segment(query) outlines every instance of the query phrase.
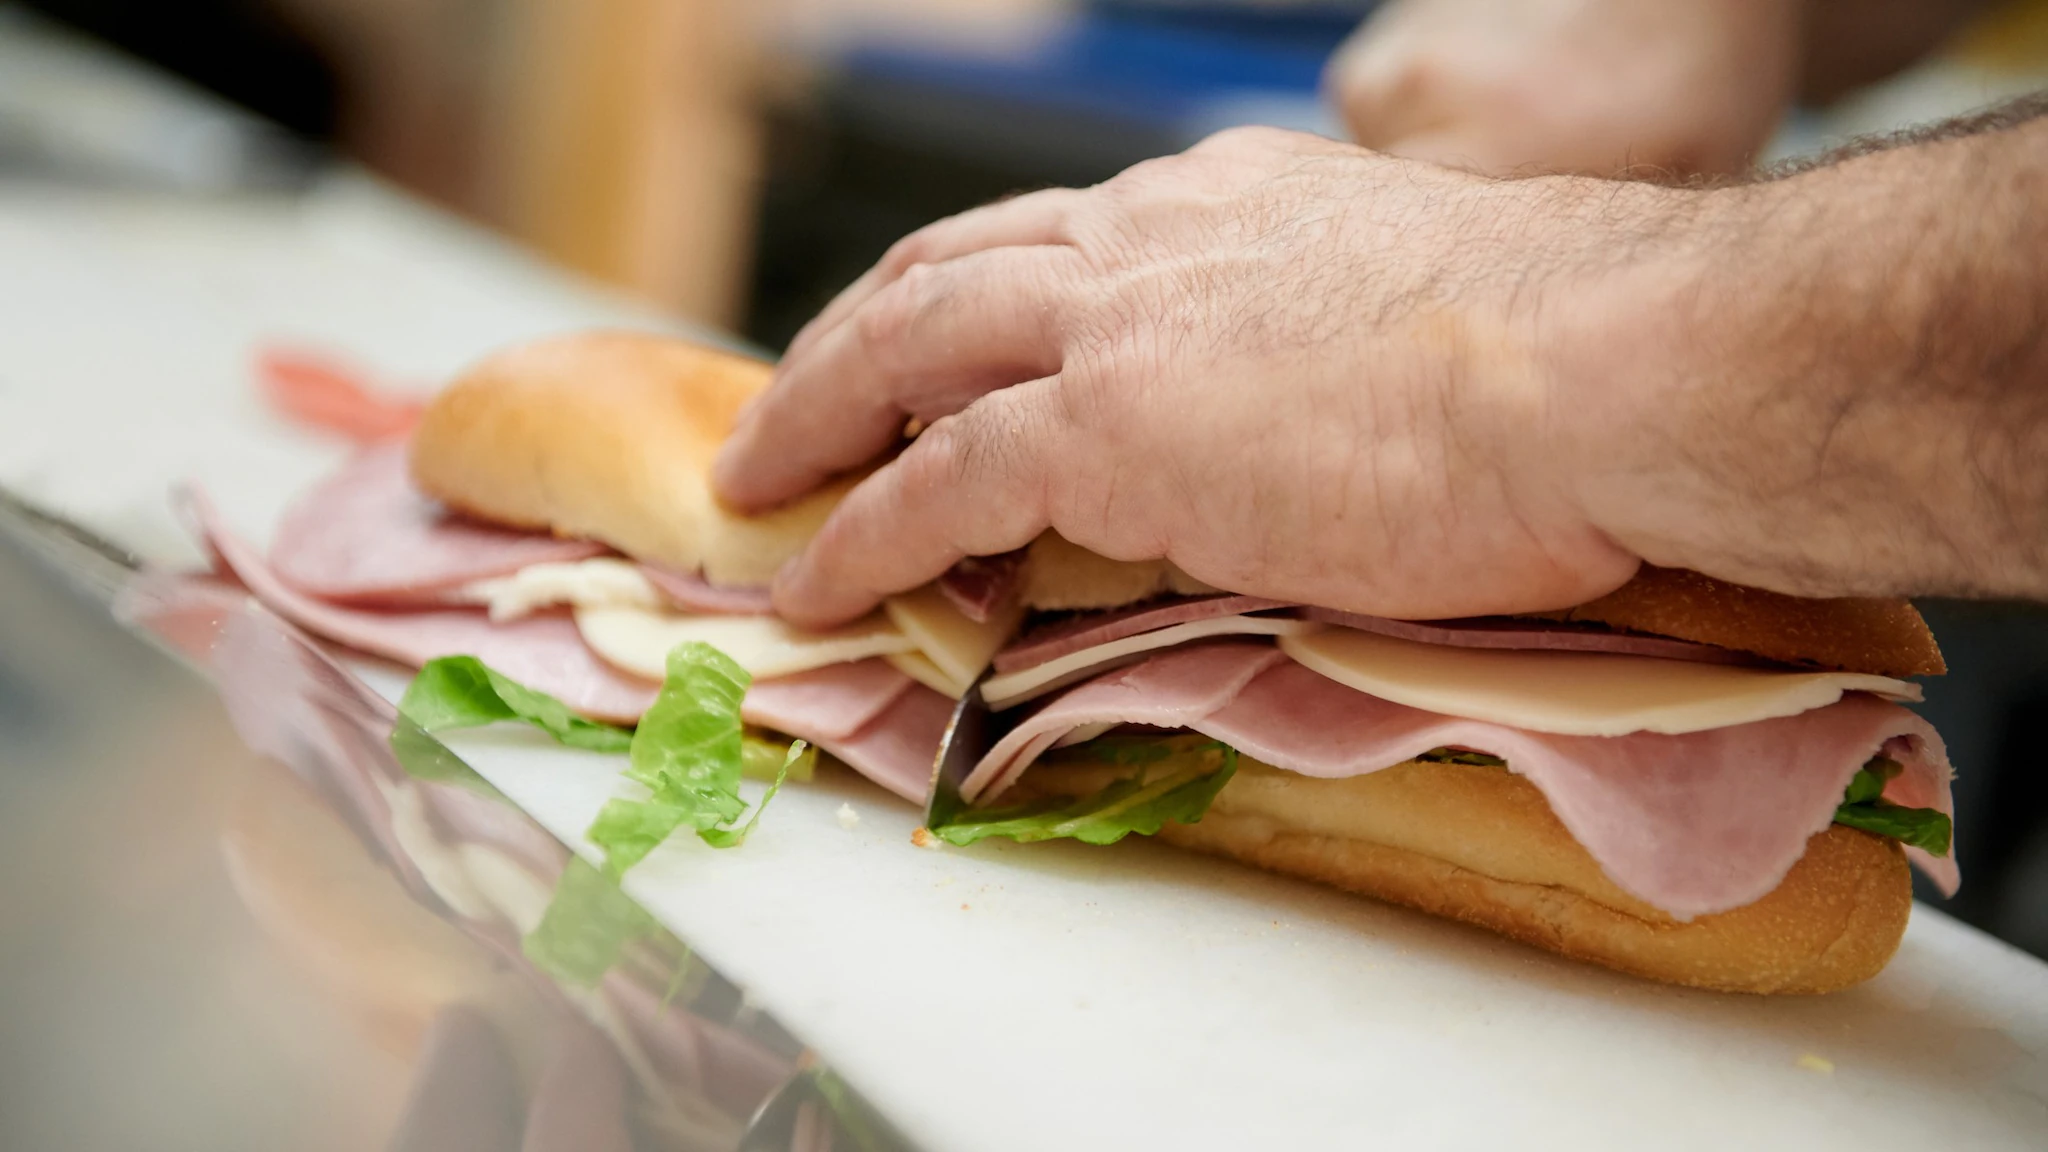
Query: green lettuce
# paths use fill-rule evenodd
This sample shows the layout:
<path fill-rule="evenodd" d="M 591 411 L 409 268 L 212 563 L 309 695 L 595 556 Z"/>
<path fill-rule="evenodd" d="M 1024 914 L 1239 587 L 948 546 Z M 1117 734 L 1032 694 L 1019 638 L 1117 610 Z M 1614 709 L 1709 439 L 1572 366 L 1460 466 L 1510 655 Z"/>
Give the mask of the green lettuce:
<path fill-rule="evenodd" d="M 567 983 L 586 988 L 595 987 L 606 972 L 616 965 L 627 948 L 640 940 L 658 938 L 664 931 L 655 919 L 622 891 L 617 881 L 578 857 L 570 860 L 538 925 L 522 939 L 522 952 L 542 970 Z"/>
<path fill-rule="evenodd" d="M 806 747 L 803 741 L 788 742 L 750 732 L 742 736 L 742 773 L 746 778 L 771 782 L 779 776 L 800 782 L 810 782 L 814 777 L 817 755 L 816 747 Z"/>
<path fill-rule="evenodd" d="M 967 810 L 944 815 L 929 831 L 951 844 L 964 846 L 996 835 L 1022 842 L 1070 838 L 1097 845 L 1113 843 L 1130 834 L 1155 835 L 1166 822 L 1197 823 L 1237 769 L 1237 750 L 1214 740 L 1179 738 L 1106 738 L 1086 746 L 1087 756 L 1138 769 L 1086 798 L 1054 797 L 1001 808 Z"/>
<path fill-rule="evenodd" d="M 449 656 L 427 662 L 408 687 L 399 705 L 399 712 L 427 732 L 482 726 L 503 721 L 521 721 L 542 729 L 564 745 L 593 751 L 627 753 L 635 736 L 628 730 L 578 717 L 560 700 L 521 685 L 486 666 L 474 656 Z"/>
<path fill-rule="evenodd" d="M 808 779 L 816 754 L 800 739 L 788 745 L 744 733 L 739 708 L 751 676 L 716 647 L 689 641 L 668 653 L 666 678 L 654 702 L 633 731 L 583 719 L 555 698 L 516 683 L 468 655 L 437 659 L 424 666 L 401 699 L 400 713 L 428 732 L 514 721 L 533 724 L 567 746 L 628 755 L 627 777 L 647 787 L 648 798 L 609 801 L 586 833 L 606 855 L 606 872 L 615 879 L 680 828 L 687 827 L 713 848 L 728 848 L 742 843 L 758 822 L 761 811 L 790 775 Z M 734 824 L 748 809 L 737 788 L 742 775 L 771 779 L 770 787 L 744 826 Z"/>
<path fill-rule="evenodd" d="M 1903 771 L 1903 765 L 1881 755 L 1866 763 L 1854 776 L 1835 814 L 1834 822 L 1895 839 L 1939 857 L 1948 855 L 1952 841 L 1952 822 L 1948 816 L 1936 810 L 1902 806 L 1883 799 L 1882 794 L 1887 783 Z"/>
<path fill-rule="evenodd" d="M 769 788 L 746 825 L 733 825 L 747 809 L 737 790 L 748 759 L 739 707 L 752 677 L 717 648 L 700 642 L 685 642 L 668 653 L 665 684 L 633 734 L 626 776 L 649 789 L 647 799 L 613 799 L 601 811 L 586 836 L 606 852 L 608 871 L 615 877 L 634 865 L 678 829 L 687 827 L 714 849 L 741 844 L 757 824 L 761 812 L 808 749 L 801 740 L 788 748 Z"/>

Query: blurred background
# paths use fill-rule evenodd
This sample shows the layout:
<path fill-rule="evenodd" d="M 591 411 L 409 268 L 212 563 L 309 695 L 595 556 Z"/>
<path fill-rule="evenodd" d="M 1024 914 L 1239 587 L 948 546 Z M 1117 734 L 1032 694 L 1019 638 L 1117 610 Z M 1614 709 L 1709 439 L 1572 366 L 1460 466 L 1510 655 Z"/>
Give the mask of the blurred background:
<path fill-rule="evenodd" d="M 1021 188 L 1091 183 L 1232 124 L 1279 124 L 1342 137 L 1345 123 L 1318 92 L 1325 62 L 1375 6 L 1367 0 L 234 0 L 0 0 L 0 181 L 144 188 L 188 198 L 284 195 L 343 164 L 496 232 L 549 262 L 676 317 L 735 332 L 771 351 L 900 235 L 928 221 Z M 2048 617 L 2031 607 L 1935 603 L 1926 606 L 1955 671 L 1929 688 L 1928 713 L 1949 737 L 1959 767 L 1960 847 L 1969 881 L 1951 911 L 2045 957 L 2048 946 Z M 1885 32 L 1909 10 L 1937 13 L 1916 35 L 1934 50 L 1897 53 L 1895 76 L 1838 82 L 1785 117 L 1763 159 L 1805 155 L 1855 135 L 1927 122 L 2048 85 L 2048 3 L 1884 3 L 1833 5 L 1850 33 Z M 168 100 L 163 76 L 195 99 Z"/>

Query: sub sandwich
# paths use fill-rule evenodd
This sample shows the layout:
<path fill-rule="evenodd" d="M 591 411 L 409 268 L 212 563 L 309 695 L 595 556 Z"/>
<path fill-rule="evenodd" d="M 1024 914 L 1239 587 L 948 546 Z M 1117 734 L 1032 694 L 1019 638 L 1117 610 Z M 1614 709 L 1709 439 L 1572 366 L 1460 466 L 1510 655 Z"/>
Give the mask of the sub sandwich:
<path fill-rule="evenodd" d="M 809 633 L 776 619 L 764 589 L 772 574 L 809 541 L 858 474 L 757 519 L 723 509 L 709 488 L 710 463 L 745 401 L 769 384 L 769 365 L 650 334 L 593 333 L 541 341 L 486 358 L 432 401 L 409 443 L 367 451 L 295 503 L 264 554 L 233 537 L 196 492 L 191 510 L 222 566 L 277 612 L 336 642 L 415 666 L 462 654 L 590 719 L 630 725 L 654 702 L 670 653 L 693 641 L 713 646 L 752 676 L 739 709 L 748 726 L 810 742 L 910 802 L 923 800 L 955 701 L 973 691 L 1004 723 L 959 790 L 968 807 L 932 833 L 961 844 L 985 835 L 1106 841 L 1132 832 L 1467 922 L 1549 950 L 1655 980 L 1737 992 L 1828 992 L 1872 977 L 1898 948 L 1911 906 L 1909 860 L 1953 892 L 1948 761 L 1939 735 L 1907 707 L 1943 660 L 1920 615 L 1904 600 L 1803 600 L 1652 567 L 1609 596 L 1557 613 L 1444 621 L 1391 620 L 1211 589 L 1164 561 L 1109 561 L 1049 534 L 1015 555 L 973 559 L 845 628 Z"/>

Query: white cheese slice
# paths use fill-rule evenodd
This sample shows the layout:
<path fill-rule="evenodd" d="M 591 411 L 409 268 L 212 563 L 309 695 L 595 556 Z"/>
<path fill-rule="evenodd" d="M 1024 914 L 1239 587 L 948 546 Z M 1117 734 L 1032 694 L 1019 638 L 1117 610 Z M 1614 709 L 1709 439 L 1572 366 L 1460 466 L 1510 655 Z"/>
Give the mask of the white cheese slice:
<path fill-rule="evenodd" d="M 983 698 L 992 709 L 1004 709 L 1117 666 L 1133 662 L 1144 653 L 1212 637 L 1236 635 L 1289 636 L 1313 631 L 1322 626 L 1301 620 L 1263 616 L 1230 616 L 1190 622 L 1131 636 L 1086 648 L 1026 669 L 989 678 L 982 686 Z"/>
<path fill-rule="evenodd" d="M 1358 691 L 1419 709 L 1549 733 L 1611 737 L 1641 731 L 1675 734 L 1707 730 L 1796 714 L 1833 703 L 1846 691 L 1861 690 L 1900 700 L 1921 699 L 1917 685 L 1876 675 L 1832 672 L 1794 672 L 1606 653 L 1477 649 L 1424 644 L 1342 627 L 1282 637 L 1280 649 L 1302 665 Z"/>
<path fill-rule="evenodd" d="M 665 674 L 667 653 L 686 641 L 701 641 L 715 646 L 758 679 L 785 676 L 825 666 L 915 650 L 915 644 L 878 613 L 841 628 L 820 632 L 799 630 L 773 617 L 700 615 L 622 606 L 576 608 L 575 619 L 584 641 L 606 662 L 632 673 L 660 681 Z"/>
<path fill-rule="evenodd" d="M 916 681 L 956 700 L 964 695 L 971 682 L 964 684 L 950 677 L 922 652 L 914 651 L 889 655 L 884 657 L 890 664 Z"/>
<path fill-rule="evenodd" d="M 490 619 L 496 622 L 518 619 L 542 608 L 560 605 L 580 607 L 623 606 L 657 610 L 666 601 L 634 564 L 614 558 L 598 558 L 575 562 L 534 564 L 507 576 L 473 582 L 458 589 L 454 597 L 458 602 L 486 605 Z"/>
<path fill-rule="evenodd" d="M 892 624 L 909 639 L 952 688 L 929 685 L 957 699 L 981 675 L 1002 645 L 1011 638 L 1022 618 L 1022 604 L 1012 603 L 992 613 L 989 620 L 979 624 L 961 613 L 934 585 L 889 598 L 883 608 Z M 923 680 L 919 673 L 905 666 L 904 671 Z"/>

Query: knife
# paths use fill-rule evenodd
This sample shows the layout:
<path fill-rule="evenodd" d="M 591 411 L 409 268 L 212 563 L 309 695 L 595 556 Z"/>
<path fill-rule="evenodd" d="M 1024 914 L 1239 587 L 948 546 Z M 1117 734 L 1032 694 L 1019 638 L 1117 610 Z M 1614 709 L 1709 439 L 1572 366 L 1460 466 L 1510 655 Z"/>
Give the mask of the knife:
<path fill-rule="evenodd" d="M 996 712 L 987 706 L 981 687 L 990 674 L 984 673 L 960 698 L 950 718 L 937 753 L 925 803 L 924 827 L 932 831 L 945 826 L 970 807 L 962 795 L 962 788 L 975 767 L 998 742 L 1014 728 L 1023 709 Z"/>

